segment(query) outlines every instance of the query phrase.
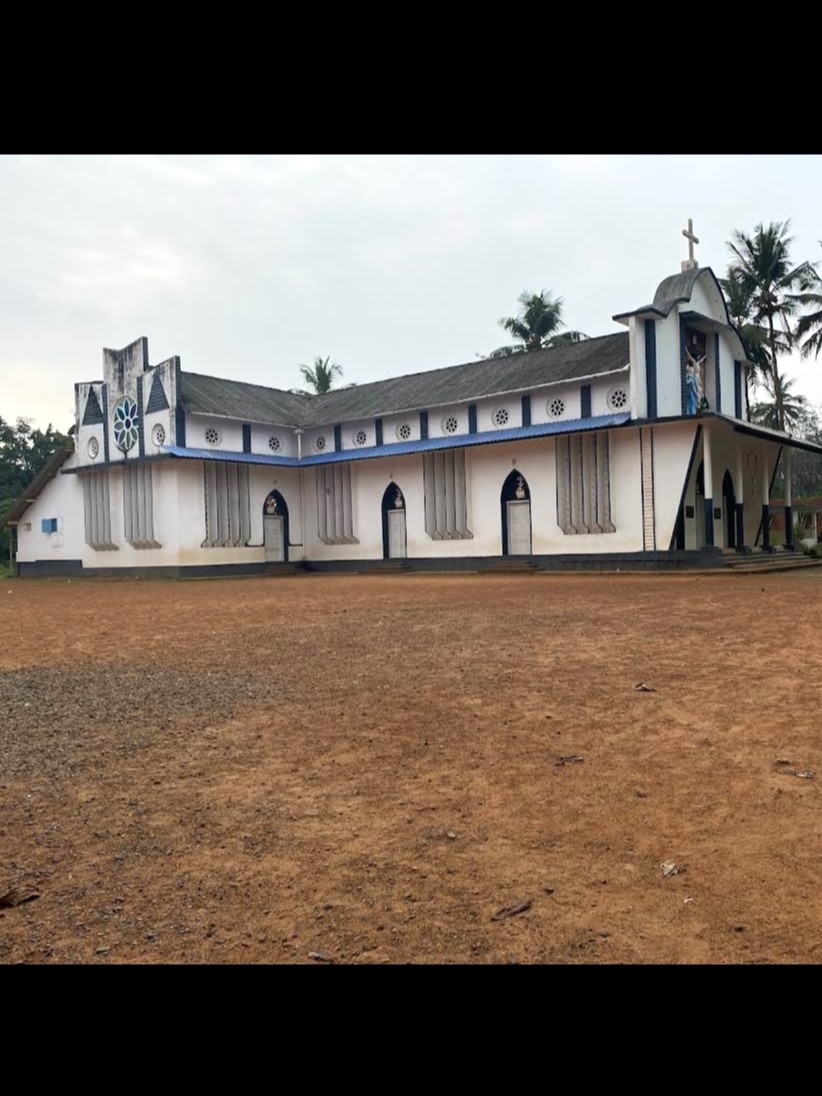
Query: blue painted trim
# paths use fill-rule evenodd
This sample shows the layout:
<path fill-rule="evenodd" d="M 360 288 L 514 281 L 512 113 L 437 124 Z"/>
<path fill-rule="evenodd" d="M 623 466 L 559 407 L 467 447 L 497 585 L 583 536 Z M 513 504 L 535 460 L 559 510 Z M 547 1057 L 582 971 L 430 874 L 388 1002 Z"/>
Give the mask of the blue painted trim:
<path fill-rule="evenodd" d="M 522 426 L 530 426 L 532 423 L 532 417 L 531 398 L 530 393 L 522 396 L 521 400 L 522 414 Z"/>
<path fill-rule="evenodd" d="M 251 428 L 250 424 L 244 423 L 242 426 L 242 433 L 243 453 L 251 453 Z"/>
<path fill-rule="evenodd" d="M 720 337 L 718 331 L 715 335 L 715 378 L 716 400 L 716 406 L 715 410 L 720 414 L 722 410 L 721 372 L 720 365 Z"/>
<path fill-rule="evenodd" d="M 742 420 L 742 366 L 740 361 L 734 360 L 734 393 L 735 417 Z"/>
<path fill-rule="evenodd" d="M 557 421 L 523 427 L 515 427 L 482 434 L 430 438 L 375 447 L 315 454 L 298 459 L 291 457 L 188 448 L 177 446 L 162 446 L 162 454 L 173 457 L 283 466 L 309 466 L 431 451 L 466 447 L 615 427 L 625 425 L 630 419 L 629 413 L 623 412 L 584 419 Z"/>
<path fill-rule="evenodd" d="M 102 388 L 102 408 L 104 420 L 104 433 L 103 437 L 104 449 L 104 460 L 107 464 L 110 459 L 110 443 L 109 439 L 110 427 L 108 416 L 108 387 L 105 383 Z"/>
<path fill-rule="evenodd" d="M 684 320 L 680 319 L 680 369 L 681 391 L 681 413 L 683 417 L 687 417 L 687 395 L 686 372 L 686 340 L 685 331 L 686 325 Z"/>
<path fill-rule="evenodd" d="M 581 410 L 581 417 L 584 419 L 591 417 L 591 384 L 581 386 L 580 394 Z"/>
<path fill-rule="evenodd" d="M 647 413 L 649 418 L 655 418 L 657 414 L 657 362 L 656 339 L 656 321 L 648 318 L 645 322 L 645 355 L 647 402 Z"/>
<path fill-rule="evenodd" d="M 137 380 L 138 429 L 138 450 L 140 459 L 145 457 L 144 418 L 143 378 L 142 374 Z"/>
<path fill-rule="evenodd" d="M 383 446 L 384 442 L 383 431 L 383 422 L 382 418 L 375 419 L 375 441 L 377 447 Z"/>
<path fill-rule="evenodd" d="M 421 440 L 427 440 L 429 436 L 429 420 L 428 411 L 420 411 L 419 415 L 420 433 Z"/>
<path fill-rule="evenodd" d="M 335 452 L 340 452 L 342 449 L 342 428 L 341 424 L 334 425 L 334 448 Z"/>
<path fill-rule="evenodd" d="M 714 517 L 713 502 L 712 498 L 704 497 L 705 526 L 705 547 L 710 548 L 714 547 L 715 543 L 714 526 Z"/>
<path fill-rule="evenodd" d="M 468 432 L 473 435 L 477 433 L 477 405 L 473 403 L 468 405 Z"/>

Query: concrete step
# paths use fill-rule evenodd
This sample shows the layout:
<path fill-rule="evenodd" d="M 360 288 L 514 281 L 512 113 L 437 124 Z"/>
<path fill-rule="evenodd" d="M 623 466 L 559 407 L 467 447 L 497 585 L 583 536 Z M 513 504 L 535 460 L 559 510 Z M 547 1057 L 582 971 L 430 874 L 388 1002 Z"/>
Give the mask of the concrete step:
<path fill-rule="evenodd" d="M 539 569 L 537 563 L 531 558 L 504 557 L 483 565 L 478 568 L 480 573 L 533 573 Z"/>
<path fill-rule="evenodd" d="M 304 564 L 295 562 L 266 563 L 261 573 L 270 577 L 285 576 L 304 575 L 307 573 Z"/>
<path fill-rule="evenodd" d="M 412 569 L 411 565 L 404 559 L 390 559 L 392 560 L 375 561 L 359 573 L 372 574 L 393 574 L 406 572 L 410 572 Z"/>

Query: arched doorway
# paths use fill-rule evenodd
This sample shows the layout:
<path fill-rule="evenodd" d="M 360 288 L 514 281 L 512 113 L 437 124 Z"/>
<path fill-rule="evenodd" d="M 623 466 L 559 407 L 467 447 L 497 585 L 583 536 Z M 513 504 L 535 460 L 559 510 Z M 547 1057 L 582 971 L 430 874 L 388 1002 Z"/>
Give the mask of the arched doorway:
<path fill-rule="evenodd" d="M 406 558 L 407 552 L 405 499 L 402 492 L 395 482 L 390 482 L 383 495 L 382 508 L 383 558 L 388 559 Z"/>
<path fill-rule="evenodd" d="M 272 490 L 266 498 L 263 507 L 263 527 L 264 535 L 263 539 L 265 560 L 269 562 L 288 562 L 289 525 L 288 508 L 284 498 L 278 490 Z"/>
<path fill-rule="evenodd" d="M 532 555 L 530 490 L 526 480 L 515 468 L 505 480 L 501 493 L 502 555 Z"/>
<path fill-rule="evenodd" d="M 730 548 L 736 547 L 736 502 L 733 481 L 730 473 L 727 469 L 724 475 L 722 488 L 723 504 L 723 517 L 725 533 L 725 547 Z"/>

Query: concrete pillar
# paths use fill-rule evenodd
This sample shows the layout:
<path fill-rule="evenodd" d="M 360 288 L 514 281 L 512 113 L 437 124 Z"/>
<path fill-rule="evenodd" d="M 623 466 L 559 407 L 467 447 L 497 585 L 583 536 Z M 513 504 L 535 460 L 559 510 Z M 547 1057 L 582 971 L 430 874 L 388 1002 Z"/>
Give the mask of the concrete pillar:
<path fill-rule="evenodd" d="M 703 462 L 705 525 L 705 539 L 707 548 L 713 548 L 715 544 L 714 531 L 713 500 L 713 474 L 712 463 L 711 432 L 709 427 L 706 423 L 703 427 Z"/>
<path fill-rule="evenodd" d="M 770 514 L 769 501 L 770 475 L 767 449 L 763 447 L 762 460 L 762 541 L 763 551 L 771 551 L 769 528 Z"/>
<path fill-rule="evenodd" d="M 736 550 L 740 552 L 747 551 L 745 544 L 744 501 L 744 476 L 743 447 L 741 439 L 737 437 L 736 459 Z"/>
<path fill-rule="evenodd" d="M 795 550 L 793 531 L 792 494 L 792 449 L 786 446 L 783 450 L 785 493 L 785 541 L 787 550 Z"/>

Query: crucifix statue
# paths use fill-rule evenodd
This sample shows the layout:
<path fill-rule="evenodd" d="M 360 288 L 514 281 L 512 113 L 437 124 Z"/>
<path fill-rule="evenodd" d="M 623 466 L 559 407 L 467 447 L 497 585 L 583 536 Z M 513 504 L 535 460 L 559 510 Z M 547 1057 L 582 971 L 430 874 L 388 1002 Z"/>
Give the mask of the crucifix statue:
<path fill-rule="evenodd" d="M 689 217 L 687 230 L 682 230 L 682 235 L 689 241 L 689 259 L 682 262 L 682 270 L 685 271 L 699 267 L 694 255 L 694 245 L 700 242 L 693 232 L 693 222 Z"/>

